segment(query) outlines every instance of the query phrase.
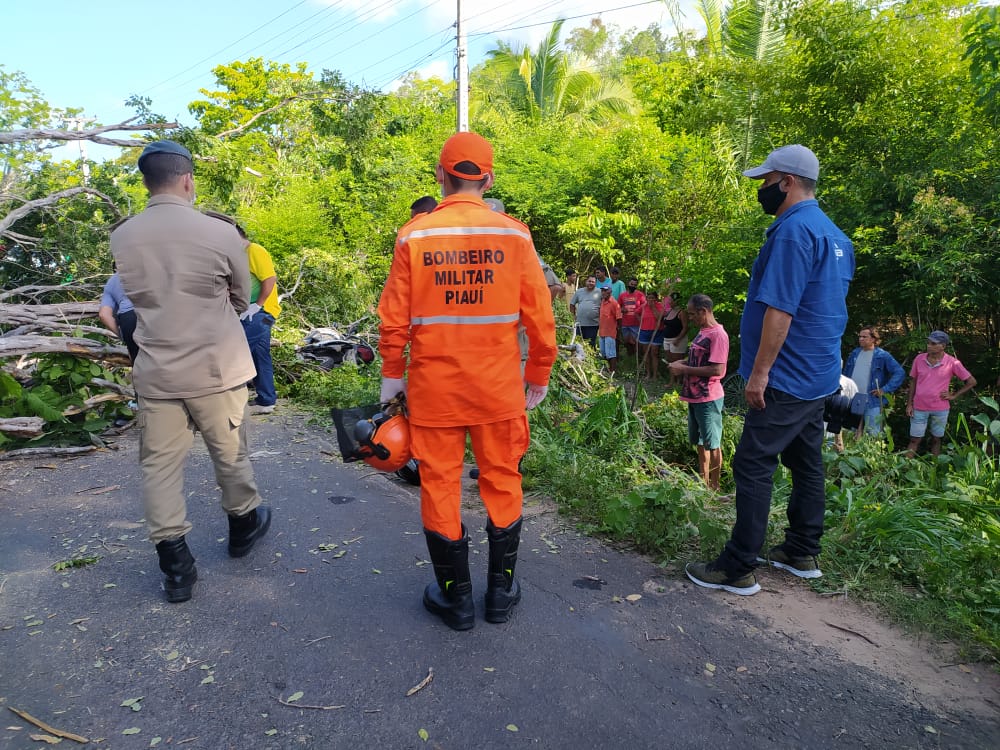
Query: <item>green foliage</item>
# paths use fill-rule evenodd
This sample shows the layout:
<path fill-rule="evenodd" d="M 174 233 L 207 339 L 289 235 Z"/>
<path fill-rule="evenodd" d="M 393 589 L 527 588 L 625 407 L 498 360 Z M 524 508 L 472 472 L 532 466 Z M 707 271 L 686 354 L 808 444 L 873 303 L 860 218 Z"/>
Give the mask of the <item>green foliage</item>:
<path fill-rule="evenodd" d="M 22 386 L 7 374 L 0 372 L 0 417 L 41 417 L 45 422 L 45 432 L 42 437 L 30 440 L 17 440 L 6 438 L 0 441 L 7 448 L 29 446 L 87 444 L 95 436 L 109 427 L 117 416 L 131 416 L 131 411 L 118 401 L 100 402 L 92 408 L 86 408 L 85 400 L 103 390 L 90 384 L 94 378 L 121 382 L 115 373 L 92 361 L 63 354 L 50 354 L 39 357 L 30 386 Z"/>
<path fill-rule="evenodd" d="M 956 443 L 951 452 L 936 459 L 912 460 L 879 450 L 877 442 L 862 440 L 832 460 L 827 469 L 827 512 L 824 565 L 826 586 L 837 589 L 870 591 L 886 578 L 917 589 L 920 597 L 947 605 L 931 611 L 944 613 L 946 630 L 970 634 L 994 652 L 1000 649 L 1000 514 L 1000 475 L 997 460 L 975 444 Z M 920 619 L 920 601 L 897 601 L 909 619 Z M 943 623 L 923 623 L 940 629 Z"/>
<path fill-rule="evenodd" d="M 317 411 L 325 412 L 332 408 L 347 408 L 376 403 L 379 399 L 381 378 L 378 367 L 363 367 L 345 364 L 326 372 L 319 370 L 310 370 L 304 373 L 301 378 L 290 387 L 291 395 L 306 406 Z"/>
<path fill-rule="evenodd" d="M 56 562 L 52 566 L 55 571 L 62 571 L 89 566 L 98 562 L 100 557 L 95 555 L 93 556 L 79 556 Z"/>
<path fill-rule="evenodd" d="M 476 116 L 486 121 L 503 120 L 513 116 L 533 125 L 549 120 L 569 120 L 579 127 L 608 124 L 632 111 L 631 93 L 627 88 L 593 70 L 587 58 L 576 58 L 560 48 L 560 37 L 563 20 L 554 23 L 535 51 L 527 47 L 512 47 L 500 41 L 497 49 L 490 51 L 487 63 L 473 73 L 479 108 Z"/>
<path fill-rule="evenodd" d="M 997 5 L 986 7 L 980 7 L 968 18 L 963 39 L 966 44 L 964 58 L 970 62 L 970 75 L 977 97 L 977 104 L 991 116 L 995 127 L 1000 117 L 1000 18 Z"/>

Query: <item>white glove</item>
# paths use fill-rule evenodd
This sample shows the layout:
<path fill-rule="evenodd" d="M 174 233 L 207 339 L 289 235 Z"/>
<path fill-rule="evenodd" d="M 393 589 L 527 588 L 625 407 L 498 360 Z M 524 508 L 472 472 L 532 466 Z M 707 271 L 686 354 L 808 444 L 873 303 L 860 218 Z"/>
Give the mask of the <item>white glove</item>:
<path fill-rule="evenodd" d="M 548 386 L 541 386 L 530 383 L 526 383 L 526 399 L 525 408 L 528 410 L 533 409 L 543 401 L 547 394 Z"/>
<path fill-rule="evenodd" d="M 242 321 L 246 321 L 252 319 L 254 315 L 255 315 L 262 310 L 261 306 L 256 303 L 251 303 L 243 314 L 240 315 L 239 319 Z"/>
<path fill-rule="evenodd" d="M 407 384 L 405 378 L 391 378 L 383 377 L 381 382 L 380 399 L 380 403 L 384 404 L 387 403 L 400 392 L 406 393 Z"/>

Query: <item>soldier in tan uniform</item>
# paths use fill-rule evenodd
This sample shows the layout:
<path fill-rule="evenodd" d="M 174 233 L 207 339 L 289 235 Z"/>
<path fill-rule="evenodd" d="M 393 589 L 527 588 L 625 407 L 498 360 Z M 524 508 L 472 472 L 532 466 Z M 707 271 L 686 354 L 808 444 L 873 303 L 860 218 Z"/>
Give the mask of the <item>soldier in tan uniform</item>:
<path fill-rule="evenodd" d="M 193 526 L 187 519 L 182 470 L 196 430 L 200 431 L 212 460 L 222 493 L 222 505 L 229 517 L 229 554 L 234 557 L 245 556 L 270 525 L 270 508 L 261 504 L 248 456 L 246 435 L 248 383 L 256 373 L 238 315 L 247 308 L 250 291 L 250 273 L 243 241 L 234 227 L 204 215 L 192 207 L 195 192 L 190 151 L 173 141 L 157 141 L 146 146 L 137 163 L 151 197 L 144 211 L 112 231 L 111 248 L 124 289 L 134 304 L 137 317 L 135 340 L 139 349 L 132 372 L 139 403 L 140 453 L 145 514 L 151 540 L 156 546 L 168 602 L 188 601 L 198 576 L 185 537 Z"/>

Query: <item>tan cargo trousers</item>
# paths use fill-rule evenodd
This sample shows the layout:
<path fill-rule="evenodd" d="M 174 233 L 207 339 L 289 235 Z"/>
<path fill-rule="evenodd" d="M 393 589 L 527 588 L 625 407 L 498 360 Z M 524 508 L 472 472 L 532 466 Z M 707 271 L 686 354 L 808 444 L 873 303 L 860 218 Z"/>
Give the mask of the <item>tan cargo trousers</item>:
<path fill-rule="evenodd" d="M 218 484 L 222 491 L 222 507 L 228 514 L 245 515 L 261 503 L 248 455 L 246 433 L 248 391 L 244 385 L 221 393 L 185 399 L 151 399 L 140 397 L 137 421 L 140 432 L 140 458 L 146 523 L 153 543 L 185 536 L 193 527 L 187 519 L 184 489 L 184 466 L 193 442 L 195 429 L 200 431 L 213 463 Z"/>

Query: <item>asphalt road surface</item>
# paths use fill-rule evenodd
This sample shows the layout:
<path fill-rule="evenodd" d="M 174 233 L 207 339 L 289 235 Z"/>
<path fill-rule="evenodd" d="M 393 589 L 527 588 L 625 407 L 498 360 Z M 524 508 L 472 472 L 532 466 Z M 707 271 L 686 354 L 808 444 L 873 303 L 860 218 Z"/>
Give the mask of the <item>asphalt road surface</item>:
<path fill-rule="evenodd" d="M 465 519 L 474 537 L 472 563 L 479 618 L 473 631 L 454 633 L 421 608 L 421 591 L 431 577 L 414 490 L 362 464 L 340 464 L 331 432 L 282 411 L 254 425 L 251 454 L 262 493 L 275 512 L 269 535 L 244 559 L 226 556 L 226 523 L 208 457 L 198 440 L 189 462 L 186 484 L 194 530 L 188 537 L 200 574 L 191 602 L 169 605 L 163 600 L 155 554 L 142 526 L 136 436 L 126 432 L 114 450 L 72 459 L 39 458 L 0 463 L 0 748 L 45 748 L 44 731 L 6 709 L 18 709 L 62 731 L 90 740 L 86 746 L 64 738 L 61 746 L 113 748 L 520 748 L 1000 748 L 997 716 L 955 713 L 943 716 L 909 700 L 904 684 L 849 663 L 816 643 L 773 631 L 731 595 L 702 590 L 647 560 L 583 535 L 542 500 L 528 504 L 518 569 L 524 596 L 510 623 L 493 626 L 482 619 L 486 556 L 484 518 L 471 483 Z M 83 567 L 56 570 L 61 560 L 98 557 Z"/>

